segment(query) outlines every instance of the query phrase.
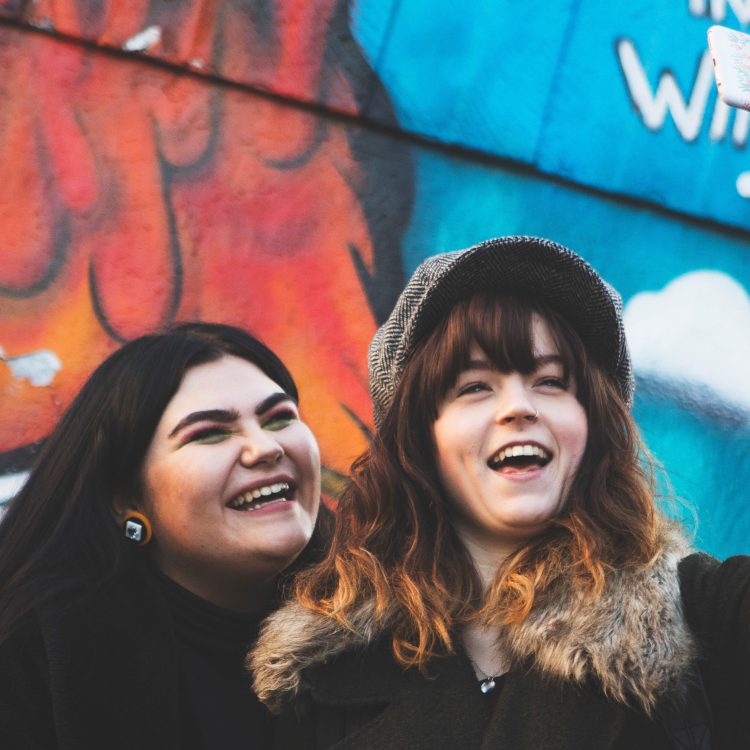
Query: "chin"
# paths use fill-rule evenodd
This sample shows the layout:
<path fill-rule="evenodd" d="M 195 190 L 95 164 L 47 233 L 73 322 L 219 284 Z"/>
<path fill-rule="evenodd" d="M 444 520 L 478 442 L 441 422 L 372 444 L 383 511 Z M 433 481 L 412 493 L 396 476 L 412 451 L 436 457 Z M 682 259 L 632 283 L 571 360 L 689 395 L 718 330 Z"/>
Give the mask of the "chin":
<path fill-rule="evenodd" d="M 509 536 L 513 536 L 520 542 L 524 543 L 532 541 L 544 533 L 549 527 L 553 520 L 553 516 L 544 516 L 546 517 L 515 519 L 513 523 L 508 524 L 508 530 Z"/>
<path fill-rule="evenodd" d="M 286 534 L 281 538 L 275 538 L 272 544 L 270 544 L 263 549 L 258 549 L 258 554 L 266 557 L 270 559 L 284 560 L 288 560 L 290 564 L 304 549 L 308 543 L 311 537 L 311 533 L 307 533 L 301 528 L 298 533 L 292 533 Z"/>

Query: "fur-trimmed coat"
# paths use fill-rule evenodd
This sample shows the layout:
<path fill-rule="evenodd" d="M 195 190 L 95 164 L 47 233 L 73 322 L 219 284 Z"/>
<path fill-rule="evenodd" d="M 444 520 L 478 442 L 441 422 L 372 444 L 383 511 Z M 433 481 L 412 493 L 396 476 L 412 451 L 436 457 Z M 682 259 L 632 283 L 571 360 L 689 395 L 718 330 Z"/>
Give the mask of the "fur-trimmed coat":
<path fill-rule="evenodd" d="M 283 716 L 278 747 L 287 750 L 465 750 L 499 748 L 561 750 L 585 750 L 670 748 L 681 730 L 666 732 L 664 716 L 687 727 L 694 719 L 694 712 L 679 705 L 694 698 L 696 674 L 702 679 L 712 715 L 713 744 L 699 747 L 750 749 L 750 557 L 735 557 L 722 564 L 706 555 L 695 554 L 685 557 L 686 545 L 674 532 L 665 533 L 660 554 L 645 570 L 619 572 L 609 577 L 603 597 L 584 606 L 564 582 L 534 609 L 526 623 L 508 628 L 502 643 L 514 661 L 494 704 L 480 693 L 473 669 L 462 651 L 432 660 L 427 674 L 400 668 L 391 657 L 388 617 L 376 623 L 371 602 L 362 606 L 351 631 L 292 602 L 270 617 L 250 658 L 258 696 Z"/>

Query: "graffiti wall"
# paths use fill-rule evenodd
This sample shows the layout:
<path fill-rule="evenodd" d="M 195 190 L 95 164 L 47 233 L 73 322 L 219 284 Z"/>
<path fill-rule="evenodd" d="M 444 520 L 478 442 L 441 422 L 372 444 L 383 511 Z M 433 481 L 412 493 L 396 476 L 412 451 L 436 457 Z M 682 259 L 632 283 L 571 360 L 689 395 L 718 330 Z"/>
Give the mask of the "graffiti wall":
<path fill-rule="evenodd" d="M 412 171 L 409 153 L 374 133 L 228 85 L 230 78 L 358 112 L 360 96 L 373 96 L 380 87 L 350 36 L 345 5 L 320 2 L 313 17 L 287 18 L 309 12 L 312 3 L 276 3 L 275 12 L 256 19 L 251 3 L 228 3 L 208 19 L 203 4 L 144 4 L 139 13 L 123 13 L 118 3 L 37 3 L 29 22 L 56 32 L 44 35 L 25 27 L 0 26 L 0 101 L 0 236 L 4 237 L 0 267 L 0 322 L 2 417 L 0 447 L 6 475 L 20 472 L 91 369 L 123 341 L 178 320 L 217 320 L 245 326 L 274 347 L 303 384 L 303 410 L 323 443 L 329 491 L 361 447 L 370 421 L 363 350 L 374 332 L 376 320 L 403 282 L 399 242 L 411 207 Z M 120 47 L 157 50 L 161 59 L 200 68 L 198 74 L 107 53 L 79 39 Z M 338 59 L 329 47 L 346 45 L 349 52 Z"/>
<path fill-rule="evenodd" d="M 750 514 L 744 490 L 750 481 L 750 162 L 746 153 L 750 115 L 727 109 L 717 98 L 704 34 L 712 22 L 748 30 L 750 3 L 745 0 L 687 0 L 659 5 L 641 0 L 610 8 L 592 0 L 559 0 L 534 7 L 511 0 L 466 4 L 421 0 L 244 0 L 173 2 L 166 0 L 0 0 L 0 498 L 9 499 L 52 425 L 92 368 L 124 340 L 179 319 L 221 320 L 246 326 L 278 350 L 300 380 L 305 415 L 321 439 L 328 491 L 334 494 L 351 459 L 365 444 L 370 419 L 365 362 L 366 345 L 408 272 L 425 256 L 505 233 L 549 236 L 582 252 L 622 293 L 638 382 L 636 416 L 651 449 L 697 517 L 697 544 L 718 555 L 747 550 Z"/>
<path fill-rule="evenodd" d="M 510 0 L 462 5 L 405 0 L 390 3 L 364 2 L 355 18 L 356 34 L 390 94 L 401 127 L 442 144 L 443 150 L 415 149 L 417 184 L 414 212 L 403 246 L 407 272 L 426 254 L 463 246 L 493 235 L 522 233 L 552 237 L 583 253 L 622 294 L 638 383 L 635 412 L 648 444 L 672 480 L 663 489 L 686 501 L 685 518 L 695 513 L 697 544 L 721 556 L 749 549 L 750 513 L 745 497 L 750 475 L 750 231 L 748 132 L 750 113 L 730 110 L 717 98 L 705 31 L 715 22 L 750 32 L 750 4 L 744 0 L 683 0 L 666 4 L 635 0 L 615 7 L 591 0 L 525 4 Z"/>

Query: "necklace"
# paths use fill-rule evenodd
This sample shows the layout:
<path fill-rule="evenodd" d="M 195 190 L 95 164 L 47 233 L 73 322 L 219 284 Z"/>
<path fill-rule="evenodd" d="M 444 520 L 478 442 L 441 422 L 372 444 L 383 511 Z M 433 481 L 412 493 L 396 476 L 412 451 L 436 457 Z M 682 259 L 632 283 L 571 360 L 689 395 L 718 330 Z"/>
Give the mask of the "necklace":
<path fill-rule="evenodd" d="M 480 689 L 483 694 L 487 694 L 495 690 L 497 674 L 488 674 L 477 665 L 471 657 L 467 655 L 469 660 L 476 672 L 483 676 L 480 680 L 479 685 Z"/>

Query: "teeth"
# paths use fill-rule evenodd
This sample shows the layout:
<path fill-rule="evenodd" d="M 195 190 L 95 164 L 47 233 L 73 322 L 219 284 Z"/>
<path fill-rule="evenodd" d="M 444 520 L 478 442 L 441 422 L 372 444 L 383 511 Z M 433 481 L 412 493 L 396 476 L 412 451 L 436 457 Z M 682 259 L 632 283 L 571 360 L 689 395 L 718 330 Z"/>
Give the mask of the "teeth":
<path fill-rule="evenodd" d="M 250 491 L 243 493 L 229 503 L 229 507 L 238 509 L 248 505 L 253 504 L 253 508 L 246 508 L 249 510 L 254 510 L 264 506 L 267 502 L 257 503 L 262 498 L 267 498 L 278 495 L 281 493 L 288 493 L 290 489 L 290 485 L 285 482 L 281 482 L 256 488 Z M 273 497 L 273 500 L 281 500 L 286 501 L 288 498 L 282 495 L 279 497 Z"/>
<path fill-rule="evenodd" d="M 546 461 L 549 457 L 548 451 L 536 445 L 527 444 L 525 445 L 518 445 L 510 446 L 502 450 L 492 458 L 492 463 L 501 464 L 507 457 L 528 456 L 537 456 Z"/>
<path fill-rule="evenodd" d="M 269 500 L 267 501 L 253 504 L 253 505 L 246 508 L 247 512 L 251 512 L 259 509 L 273 501 Z M 274 498 L 273 502 L 278 501 L 286 502 L 288 498 L 282 497 L 278 498 Z"/>
<path fill-rule="evenodd" d="M 249 493 L 245 493 L 250 495 L 252 499 L 259 499 L 281 491 L 290 489 L 288 483 L 276 483 L 276 484 L 260 487 L 253 490 Z"/>

